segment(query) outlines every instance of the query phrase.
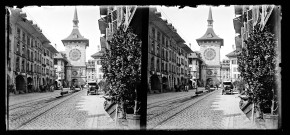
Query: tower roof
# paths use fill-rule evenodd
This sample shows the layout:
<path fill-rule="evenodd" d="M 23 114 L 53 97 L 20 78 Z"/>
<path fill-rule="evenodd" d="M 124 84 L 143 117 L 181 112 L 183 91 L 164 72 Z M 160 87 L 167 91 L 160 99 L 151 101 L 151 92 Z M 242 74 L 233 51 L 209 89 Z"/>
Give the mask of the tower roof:
<path fill-rule="evenodd" d="M 221 47 L 222 45 L 223 47 L 223 39 L 217 36 L 214 31 L 212 25 L 213 20 L 212 17 L 212 11 L 210 7 L 209 10 L 208 21 L 207 19 L 208 23 L 208 27 L 206 33 L 200 38 L 196 39 L 197 43 L 199 41 L 208 41 L 217 40 L 222 41 Z"/>
<path fill-rule="evenodd" d="M 196 39 L 197 41 L 202 40 L 223 40 L 223 39 L 217 36 L 214 31 L 213 28 L 207 28 L 207 30 L 205 34 L 200 38 Z"/>
<path fill-rule="evenodd" d="M 88 39 L 83 37 L 80 33 L 78 27 L 78 22 L 79 22 L 78 20 L 77 9 L 75 8 L 74 16 L 73 21 L 73 29 L 70 35 L 66 38 L 62 40 L 63 44 L 65 41 L 85 41 L 87 43 L 86 46 L 89 46 L 89 41 Z"/>
<path fill-rule="evenodd" d="M 226 55 L 228 58 L 233 57 L 237 57 L 237 56 L 240 52 L 237 50 L 235 50 Z"/>

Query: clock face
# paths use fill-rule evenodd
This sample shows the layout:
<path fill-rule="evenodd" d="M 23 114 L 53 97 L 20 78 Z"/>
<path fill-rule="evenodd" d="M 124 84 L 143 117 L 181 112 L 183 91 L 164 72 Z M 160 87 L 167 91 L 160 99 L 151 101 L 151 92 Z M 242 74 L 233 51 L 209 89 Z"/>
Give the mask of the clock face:
<path fill-rule="evenodd" d="M 72 75 L 73 74 L 75 76 L 78 74 L 77 71 L 73 71 Z"/>
<path fill-rule="evenodd" d="M 80 50 L 76 49 L 72 49 L 69 54 L 70 59 L 74 61 L 76 61 L 80 59 L 81 55 L 81 54 Z"/>
<path fill-rule="evenodd" d="M 212 75 L 213 72 L 211 70 L 207 70 L 207 73 L 208 75 Z"/>
<path fill-rule="evenodd" d="M 215 50 L 211 48 L 209 48 L 204 51 L 204 55 L 205 59 L 209 60 L 213 60 L 215 58 L 216 54 Z"/>

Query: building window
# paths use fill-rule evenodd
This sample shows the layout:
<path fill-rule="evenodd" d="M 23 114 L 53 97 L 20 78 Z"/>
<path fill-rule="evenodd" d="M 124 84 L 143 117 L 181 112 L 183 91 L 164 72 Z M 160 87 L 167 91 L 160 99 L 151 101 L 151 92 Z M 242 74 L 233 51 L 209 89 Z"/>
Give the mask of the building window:
<path fill-rule="evenodd" d="M 160 63 L 159 65 L 159 59 L 157 59 L 157 65 L 156 65 L 158 73 L 160 70 L 160 66 L 159 68 Z"/>
<path fill-rule="evenodd" d="M 16 59 L 16 64 L 15 68 L 16 66 L 16 71 L 20 72 L 18 71 L 20 71 L 19 66 L 20 68 L 20 58 L 18 56 Z"/>
<path fill-rule="evenodd" d="M 236 64 L 236 60 L 232 60 L 232 64 Z"/>
<path fill-rule="evenodd" d="M 27 34 L 27 44 L 30 48 L 31 47 L 30 44 L 30 38 Z"/>
<path fill-rule="evenodd" d="M 26 35 L 22 30 L 23 37 L 22 35 L 22 39 L 23 43 L 26 43 Z"/>
<path fill-rule="evenodd" d="M 162 49 L 162 58 L 164 58 L 164 49 Z"/>
<path fill-rule="evenodd" d="M 20 36 L 21 38 L 20 33 L 21 32 L 19 28 L 17 28 L 17 37 L 20 41 Z"/>
<path fill-rule="evenodd" d="M 159 45 L 157 45 L 157 56 L 159 56 Z"/>
<path fill-rule="evenodd" d="M 155 44 L 154 46 L 155 43 L 154 40 L 152 40 L 151 45 L 151 53 L 155 52 L 154 51 Z"/>
<path fill-rule="evenodd" d="M 22 67 L 21 71 L 24 72 L 25 69 L 24 60 L 22 60 Z"/>
<path fill-rule="evenodd" d="M 157 32 L 157 40 L 159 44 L 160 41 L 160 32 Z"/>
<path fill-rule="evenodd" d="M 155 30 L 156 29 L 152 28 L 152 37 L 154 41 L 155 39 Z"/>
<path fill-rule="evenodd" d="M 165 54 L 166 61 L 168 58 L 168 51 L 166 51 L 166 56 Z"/>
<path fill-rule="evenodd" d="M 165 71 L 167 71 L 167 62 L 165 65 Z"/>

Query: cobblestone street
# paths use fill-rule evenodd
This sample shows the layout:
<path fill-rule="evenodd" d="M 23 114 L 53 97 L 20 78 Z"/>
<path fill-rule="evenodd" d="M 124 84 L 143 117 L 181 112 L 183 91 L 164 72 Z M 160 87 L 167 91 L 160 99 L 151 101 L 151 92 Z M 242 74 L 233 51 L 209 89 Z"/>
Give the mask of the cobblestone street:
<path fill-rule="evenodd" d="M 149 109 L 147 106 L 147 128 L 150 129 L 255 129 L 256 127 L 252 125 L 250 121 L 239 108 L 238 104 L 240 100 L 238 94 L 228 95 L 221 95 L 221 89 L 211 92 L 202 94 L 198 96 L 189 96 L 194 95 L 193 92 L 187 92 L 189 93 L 187 97 L 183 97 L 172 102 L 167 100 L 168 104 L 164 104 L 159 100 L 160 104 L 156 104 L 155 107 L 149 106 Z M 177 95 L 183 93 L 171 93 Z"/>
<path fill-rule="evenodd" d="M 108 115 L 103 108 L 104 98 L 101 99 L 102 95 L 86 95 L 86 89 L 78 92 L 67 95 L 63 97 L 56 96 L 54 97 L 52 96 L 45 99 L 30 102 L 26 101 L 27 103 L 19 106 L 15 105 L 9 107 L 9 129 L 13 130 L 16 129 L 24 130 L 29 129 L 29 130 L 34 129 L 39 130 L 46 129 L 50 130 L 59 129 L 73 129 L 71 130 L 80 129 L 86 129 L 90 130 L 99 129 L 116 129 L 114 121 Z"/>

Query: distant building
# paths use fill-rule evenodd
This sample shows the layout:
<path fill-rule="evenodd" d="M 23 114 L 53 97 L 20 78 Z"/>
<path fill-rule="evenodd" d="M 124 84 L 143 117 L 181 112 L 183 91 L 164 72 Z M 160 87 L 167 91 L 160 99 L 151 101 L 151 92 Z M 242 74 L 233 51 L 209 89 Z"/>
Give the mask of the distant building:
<path fill-rule="evenodd" d="M 60 84 L 64 87 L 68 87 L 67 72 L 67 66 L 69 63 L 69 62 L 66 57 L 64 53 L 62 52 L 58 52 L 60 53 L 56 53 L 54 57 L 54 67 L 56 71 L 56 79 L 54 83 L 56 84 L 54 85 L 60 85 L 57 83 L 62 83 Z"/>
<path fill-rule="evenodd" d="M 230 60 L 228 60 L 224 59 L 221 63 L 221 80 L 224 81 L 230 81 L 231 77 L 230 76 Z"/>
<path fill-rule="evenodd" d="M 233 82 L 240 79 L 240 72 L 238 70 L 238 66 L 237 59 L 238 51 L 236 50 L 226 55 L 229 59 L 230 61 L 230 80 Z"/>
<path fill-rule="evenodd" d="M 88 62 L 86 62 L 86 65 L 87 69 L 86 70 L 87 82 L 97 81 L 96 74 L 95 65 L 95 63 L 96 65 L 95 60 L 88 60 Z"/>
<path fill-rule="evenodd" d="M 103 75 L 101 61 L 101 57 L 103 57 L 103 50 L 100 51 L 92 55 L 91 57 L 93 57 L 95 61 L 95 73 L 96 81 L 99 82 L 103 79 Z"/>
<path fill-rule="evenodd" d="M 202 60 L 200 52 L 196 51 L 192 53 L 189 54 L 188 59 L 189 69 L 191 77 L 190 78 L 196 82 L 198 86 L 201 86 L 202 76 L 202 66 L 203 60 Z"/>

